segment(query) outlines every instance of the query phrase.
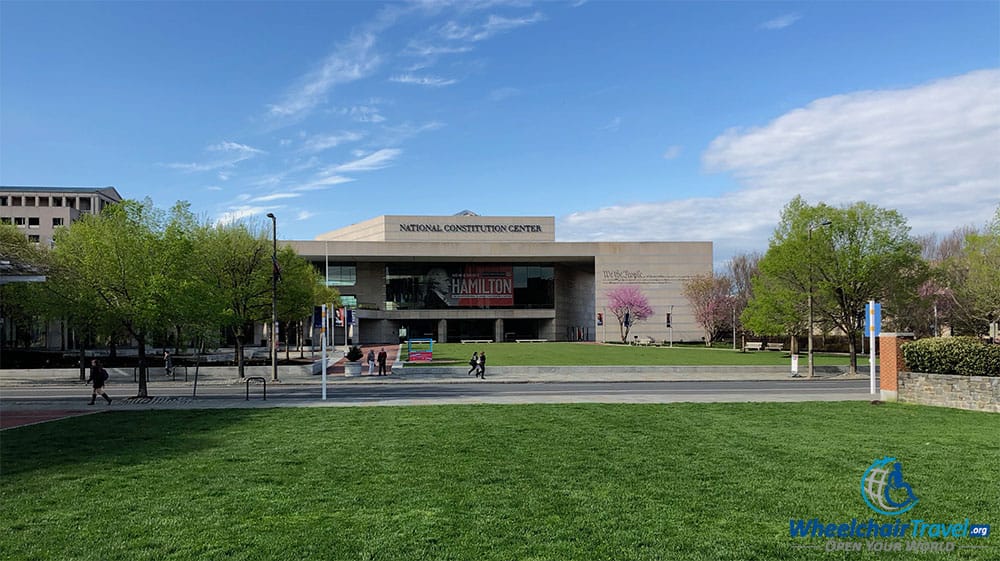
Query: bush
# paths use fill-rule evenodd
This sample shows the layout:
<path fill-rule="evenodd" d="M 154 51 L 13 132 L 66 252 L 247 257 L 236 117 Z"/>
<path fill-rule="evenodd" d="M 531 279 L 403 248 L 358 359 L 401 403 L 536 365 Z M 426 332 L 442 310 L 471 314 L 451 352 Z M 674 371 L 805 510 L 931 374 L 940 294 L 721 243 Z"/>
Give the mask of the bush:
<path fill-rule="evenodd" d="M 346 354 L 346 359 L 352 362 L 359 361 L 363 357 L 363 353 L 359 346 L 355 345 L 351 346 Z"/>
<path fill-rule="evenodd" d="M 902 345 L 902 350 L 908 369 L 917 372 L 971 376 L 1000 376 L 1000 346 L 988 345 L 974 337 L 952 337 L 948 338 L 931 338 L 914 341 Z"/>

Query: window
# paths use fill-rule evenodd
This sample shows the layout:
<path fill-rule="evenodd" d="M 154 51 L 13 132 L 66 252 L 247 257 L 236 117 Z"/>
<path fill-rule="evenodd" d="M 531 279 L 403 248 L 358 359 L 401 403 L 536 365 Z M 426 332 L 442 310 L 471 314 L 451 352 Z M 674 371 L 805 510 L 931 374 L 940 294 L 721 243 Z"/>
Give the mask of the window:
<path fill-rule="evenodd" d="M 327 286 L 352 286 L 356 284 L 356 265 L 330 265 L 327 270 Z"/>
<path fill-rule="evenodd" d="M 6 196 L 0 196 L 0 206 L 8 206 L 8 197 Z"/>
<path fill-rule="evenodd" d="M 14 224 L 17 226 L 24 226 L 26 222 L 24 217 L 14 217 Z"/>
<path fill-rule="evenodd" d="M 49 207 L 50 205 L 50 201 L 49 197 L 39 197 L 38 200 L 38 206 L 41 207 Z"/>
<path fill-rule="evenodd" d="M 34 243 L 39 243 L 40 239 L 39 235 L 28 235 L 27 237 L 29 242 Z"/>
<path fill-rule="evenodd" d="M 15 196 L 11 197 L 11 206 L 22 206 L 22 197 L 18 196 Z"/>
<path fill-rule="evenodd" d="M 72 208 L 76 208 L 76 198 L 74 197 L 66 197 L 65 200 L 65 206 Z"/>
<path fill-rule="evenodd" d="M 12 221 L 11 217 L 0 217 L 0 223 L 6 224 L 10 224 L 13 222 Z"/>
<path fill-rule="evenodd" d="M 40 225 L 40 218 L 38 217 L 29 217 L 28 220 L 28 227 L 31 228 L 38 228 Z"/>
<path fill-rule="evenodd" d="M 64 218 L 62 217 L 54 217 L 52 220 L 52 226 L 55 227 L 62 226 L 64 223 Z"/>
<path fill-rule="evenodd" d="M 53 197 L 52 200 L 52 206 L 55 207 L 59 207 L 63 206 L 63 198 L 61 197 Z"/>
<path fill-rule="evenodd" d="M 24 198 L 24 206 L 31 207 L 32 207 L 36 206 L 35 199 L 35 197 L 31 196 L 27 196 L 25 197 Z"/>

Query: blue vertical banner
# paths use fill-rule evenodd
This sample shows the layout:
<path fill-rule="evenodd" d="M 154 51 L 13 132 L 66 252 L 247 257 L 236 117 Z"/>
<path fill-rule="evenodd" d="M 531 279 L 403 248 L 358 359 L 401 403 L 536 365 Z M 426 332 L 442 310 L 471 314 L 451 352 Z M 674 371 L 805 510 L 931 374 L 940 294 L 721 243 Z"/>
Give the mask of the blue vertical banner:
<path fill-rule="evenodd" d="M 322 306 L 314 306 L 313 319 L 313 327 L 318 329 L 323 327 L 323 319 L 324 315 Z"/>
<path fill-rule="evenodd" d="M 866 306 L 865 320 L 864 325 L 864 334 L 866 337 L 879 336 L 881 331 L 881 324 L 882 320 L 881 311 L 881 304 L 877 302 L 869 302 Z M 872 325 L 872 319 L 874 319 L 874 332 L 871 331 Z M 874 310 L 872 309 L 874 305 Z"/>

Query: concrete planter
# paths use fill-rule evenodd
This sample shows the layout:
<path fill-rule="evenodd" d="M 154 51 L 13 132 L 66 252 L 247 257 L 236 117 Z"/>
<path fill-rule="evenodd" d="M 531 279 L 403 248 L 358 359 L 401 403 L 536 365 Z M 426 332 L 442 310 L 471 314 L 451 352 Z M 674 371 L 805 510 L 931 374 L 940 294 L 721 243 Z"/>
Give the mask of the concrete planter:
<path fill-rule="evenodd" d="M 345 362 L 345 376 L 349 377 L 360 376 L 362 371 L 362 364 L 359 362 Z"/>

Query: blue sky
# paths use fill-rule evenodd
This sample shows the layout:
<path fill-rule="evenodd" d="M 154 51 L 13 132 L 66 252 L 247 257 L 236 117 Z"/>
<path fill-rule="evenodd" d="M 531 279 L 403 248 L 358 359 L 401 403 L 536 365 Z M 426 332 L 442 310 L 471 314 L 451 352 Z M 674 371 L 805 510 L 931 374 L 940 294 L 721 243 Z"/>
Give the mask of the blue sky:
<path fill-rule="evenodd" d="M 558 240 L 714 240 L 717 262 L 741 251 L 765 250 L 782 206 L 796 195 L 837 206 L 862 199 L 904 213 L 916 233 L 947 233 L 957 226 L 985 224 L 1000 201 L 1000 2 L 558 2 L 429 0 L 409 3 L 341 2 L 238 2 L 0 2 L 0 183 L 5 185 L 114 186 L 127 198 L 150 198 L 162 208 L 184 199 L 206 220 L 259 219 L 269 212 L 277 214 L 281 239 L 303 239 L 382 214 L 450 214 L 467 209 L 486 215 L 555 215 Z"/>

